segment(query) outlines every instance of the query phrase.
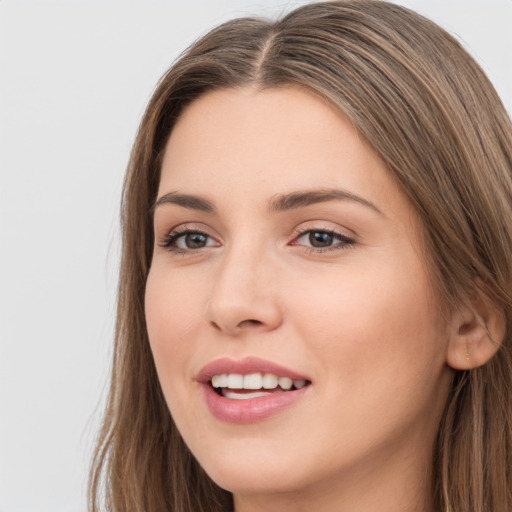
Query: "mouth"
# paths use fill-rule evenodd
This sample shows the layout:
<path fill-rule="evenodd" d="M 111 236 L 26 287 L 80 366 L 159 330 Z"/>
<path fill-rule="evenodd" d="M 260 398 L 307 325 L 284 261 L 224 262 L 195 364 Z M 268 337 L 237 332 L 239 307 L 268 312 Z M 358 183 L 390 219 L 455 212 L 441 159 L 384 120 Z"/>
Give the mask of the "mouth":
<path fill-rule="evenodd" d="M 219 396 L 234 400 L 244 400 L 263 397 L 272 395 L 276 393 L 284 393 L 301 389 L 311 384 L 310 380 L 304 379 L 292 379 L 286 376 L 281 376 L 271 373 L 261 373 L 257 372 L 249 374 L 227 373 L 214 375 L 209 381 L 210 385 Z"/>
<path fill-rule="evenodd" d="M 307 393 L 312 383 L 311 379 L 294 371 L 269 361 L 251 357 L 238 361 L 227 359 L 220 359 L 206 365 L 196 378 L 203 390 L 206 403 L 213 416 L 222 421 L 230 423 L 249 423 L 263 420 L 296 403 Z"/>

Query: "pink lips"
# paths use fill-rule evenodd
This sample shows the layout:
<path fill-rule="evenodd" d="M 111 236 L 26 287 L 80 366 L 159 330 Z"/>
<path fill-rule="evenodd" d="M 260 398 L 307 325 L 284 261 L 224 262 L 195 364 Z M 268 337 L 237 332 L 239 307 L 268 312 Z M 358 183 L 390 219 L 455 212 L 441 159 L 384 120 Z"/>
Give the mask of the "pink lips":
<path fill-rule="evenodd" d="M 260 397 L 243 400 L 237 400 L 226 398 L 216 393 L 210 383 L 211 378 L 215 375 L 235 373 L 245 375 L 253 373 L 271 373 L 281 377 L 288 377 L 293 380 L 304 380 L 309 381 L 308 377 L 266 360 L 251 357 L 238 361 L 227 359 L 220 359 L 206 365 L 198 374 L 197 380 L 201 385 L 207 405 L 213 416 L 222 421 L 233 423 L 249 423 L 262 420 L 297 402 L 308 391 L 309 385 L 297 390 L 282 392 L 275 392 L 267 396 Z"/>

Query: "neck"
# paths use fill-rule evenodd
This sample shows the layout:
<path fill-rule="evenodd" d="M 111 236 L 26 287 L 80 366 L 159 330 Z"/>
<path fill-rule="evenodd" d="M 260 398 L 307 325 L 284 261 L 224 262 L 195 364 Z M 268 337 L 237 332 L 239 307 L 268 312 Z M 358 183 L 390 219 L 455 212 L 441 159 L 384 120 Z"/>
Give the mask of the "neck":
<path fill-rule="evenodd" d="M 235 512 L 259 512 L 263 509 L 267 512 L 308 512 L 312 511 L 321 512 L 376 512 L 433 512 L 432 474 L 431 467 L 432 454 L 427 446 L 423 453 L 405 454 L 398 446 L 393 457 L 389 458 L 389 452 L 383 453 L 380 458 L 374 454 L 371 461 L 362 461 L 358 468 L 353 467 L 348 471 L 341 471 L 327 480 L 323 480 L 297 490 L 281 490 L 274 492 L 250 493 L 234 494 Z"/>

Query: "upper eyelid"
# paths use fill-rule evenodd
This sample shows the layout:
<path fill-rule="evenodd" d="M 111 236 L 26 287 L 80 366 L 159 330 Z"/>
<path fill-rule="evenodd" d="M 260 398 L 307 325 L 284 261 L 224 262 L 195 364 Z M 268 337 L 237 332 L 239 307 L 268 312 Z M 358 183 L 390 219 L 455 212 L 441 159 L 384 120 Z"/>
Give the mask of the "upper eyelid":
<path fill-rule="evenodd" d="M 196 253 L 200 252 L 202 249 L 211 248 L 211 245 L 194 249 L 192 248 L 182 248 L 178 246 L 178 240 L 189 234 L 195 233 L 199 233 L 204 235 L 215 242 L 215 244 L 220 244 L 216 238 L 203 230 L 186 228 L 182 229 L 178 226 L 177 228 L 173 228 L 160 238 L 155 237 L 155 243 L 161 248 L 171 253 L 179 254 Z"/>
<path fill-rule="evenodd" d="M 310 232 L 327 232 L 347 239 L 354 240 L 357 238 L 356 234 L 350 229 L 333 222 L 325 220 L 316 219 L 302 222 L 293 229 L 290 235 L 289 243 Z M 155 239 L 160 239 L 161 243 L 174 236 L 184 235 L 190 232 L 195 233 L 201 233 L 211 238 L 219 244 L 221 238 L 215 231 L 207 225 L 201 222 L 185 222 L 166 229 L 163 235 L 159 237 L 157 235 L 157 226 L 155 226 Z"/>
<path fill-rule="evenodd" d="M 216 239 L 216 235 L 212 234 L 210 228 L 202 223 L 195 223 L 182 223 L 174 225 L 171 227 L 167 227 L 160 229 L 155 224 L 154 230 L 156 234 L 159 231 L 163 232 L 165 237 L 169 236 L 172 234 L 192 232 L 198 232 L 203 233 Z"/>
<path fill-rule="evenodd" d="M 324 225 L 322 226 L 300 227 L 294 228 L 291 235 L 293 237 L 313 231 L 323 231 L 341 235 L 348 237 L 356 236 L 352 232 L 349 234 L 343 234 L 344 229 L 340 227 L 338 228 Z M 217 237 L 210 233 L 209 227 L 203 227 L 196 224 L 188 223 L 177 225 L 176 226 L 166 230 L 167 235 L 179 233 L 198 232 L 205 234 L 213 238 Z M 316 221 L 307 221 L 311 223 Z"/>
<path fill-rule="evenodd" d="M 309 233 L 315 232 L 320 233 L 327 233 L 336 236 L 336 235 L 345 238 L 354 238 L 351 236 L 347 235 L 343 233 L 338 230 L 330 228 L 309 228 L 307 229 L 298 231 L 294 238 L 298 238 L 303 236 Z"/>
<path fill-rule="evenodd" d="M 313 232 L 322 233 L 327 233 L 331 235 L 336 238 L 343 243 L 349 244 L 355 244 L 356 242 L 355 237 L 347 235 L 336 230 L 330 229 L 307 229 L 304 231 L 300 232 L 293 238 L 292 242 L 296 241 L 309 233 L 315 233 Z M 300 245 L 298 244 L 291 244 L 294 245 Z"/>
<path fill-rule="evenodd" d="M 177 238 L 191 233 L 199 233 L 204 235 L 217 241 L 217 237 L 213 235 L 206 229 L 192 226 L 188 225 L 179 225 L 167 231 L 163 238 L 165 239 L 174 236 Z"/>
<path fill-rule="evenodd" d="M 323 231 L 335 234 L 349 238 L 354 239 L 357 237 L 356 233 L 352 230 L 346 227 L 340 225 L 334 222 L 323 220 L 314 220 L 310 221 L 307 221 L 300 224 L 294 229 L 293 234 L 294 236 L 298 236 L 305 233 L 313 231 Z"/>
<path fill-rule="evenodd" d="M 305 251 L 317 253 L 324 253 L 344 250 L 357 244 L 356 240 L 352 237 L 350 237 L 331 229 L 314 229 L 310 228 L 299 232 L 286 244 L 292 246 L 300 246 Z M 189 254 L 199 253 L 203 250 L 218 247 L 223 244 L 206 232 L 195 229 L 177 229 L 171 231 L 164 237 L 160 241 L 158 245 L 168 251 L 174 253 Z M 311 232 L 323 232 L 331 234 L 338 242 L 330 246 L 320 247 L 309 246 L 303 243 L 296 243 L 299 239 Z M 200 233 L 204 235 L 215 242 L 215 245 L 208 245 L 198 248 L 182 248 L 177 246 L 177 241 L 184 236 L 193 233 Z"/>

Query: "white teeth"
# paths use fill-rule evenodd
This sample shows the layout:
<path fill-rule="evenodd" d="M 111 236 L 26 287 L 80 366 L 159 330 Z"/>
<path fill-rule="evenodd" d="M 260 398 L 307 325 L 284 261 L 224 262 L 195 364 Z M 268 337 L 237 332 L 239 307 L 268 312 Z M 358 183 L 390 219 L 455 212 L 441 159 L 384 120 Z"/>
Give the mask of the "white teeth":
<path fill-rule="evenodd" d="M 277 387 L 278 383 L 278 378 L 276 375 L 270 374 L 265 374 L 262 379 L 262 384 L 263 388 L 268 389 L 273 389 Z"/>
<path fill-rule="evenodd" d="M 227 386 L 224 386 L 233 389 L 243 389 L 244 385 L 244 376 L 239 374 L 228 374 L 227 379 Z"/>
<path fill-rule="evenodd" d="M 261 374 L 259 373 L 252 373 L 254 374 L 245 375 L 243 385 L 244 389 L 261 389 L 263 379 Z"/>
<path fill-rule="evenodd" d="M 212 384 L 214 388 L 218 388 L 227 387 L 228 381 L 228 375 L 226 374 L 222 374 L 220 375 L 216 375 L 212 377 Z"/>
<path fill-rule="evenodd" d="M 247 390 L 274 389 L 279 386 L 283 390 L 289 390 L 293 387 L 300 389 L 306 385 L 306 380 L 301 379 L 293 380 L 287 377 L 279 377 L 273 374 L 268 373 L 264 374 L 258 373 L 253 373 L 248 375 L 234 374 L 222 374 L 216 375 L 211 378 L 211 383 L 214 388 L 245 389 Z"/>
<path fill-rule="evenodd" d="M 228 390 L 224 390 L 222 395 L 226 398 L 239 400 L 243 400 L 271 395 L 273 393 L 265 392 L 259 392 L 245 393 L 229 392 Z"/>
<path fill-rule="evenodd" d="M 291 389 L 293 383 L 292 379 L 291 379 L 287 377 L 280 377 L 278 380 L 279 385 L 282 389 L 287 390 Z"/>
<path fill-rule="evenodd" d="M 305 380 L 295 380 L 294 379 L 293 384 L 295 387 L 295 388 L 300 389 L 305 386 L 306 382 Z"/>

